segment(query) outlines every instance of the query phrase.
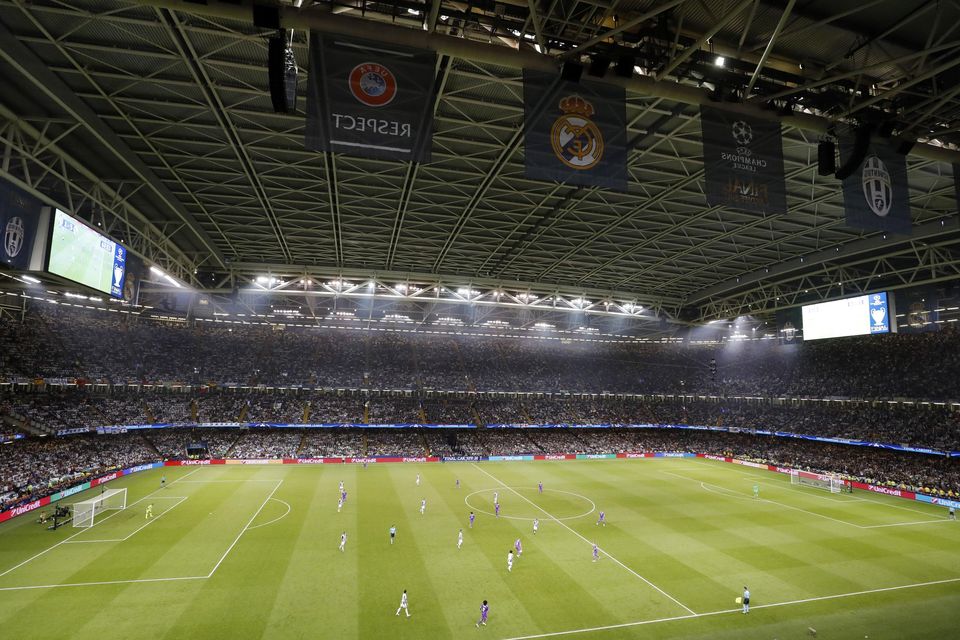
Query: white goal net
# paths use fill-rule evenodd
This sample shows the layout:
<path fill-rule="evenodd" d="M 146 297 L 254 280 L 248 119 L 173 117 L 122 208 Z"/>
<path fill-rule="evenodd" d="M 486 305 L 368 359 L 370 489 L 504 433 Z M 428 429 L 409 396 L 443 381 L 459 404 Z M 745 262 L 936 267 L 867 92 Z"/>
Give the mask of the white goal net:
<path fill-rule="evenodd" d="M 808 486 L 830 491 L 832 493 L 839 493 L 845 489 L 845 482 L 839 476 L 828 474 L 819 474 L 798 470 L 794 470 L 790 472 L 791 480 L 791 484 L 798 485 Z"/>
<path fill-rule="evenodd" d="M 100 513 L 109 510 L 121 510 L 126 508 L 127 496 L 127 488 L 105 490 L 102 494 L 94 498 L 72 504 L 73 514 L 72 523 L 74 527 L 91 527 Z"/>

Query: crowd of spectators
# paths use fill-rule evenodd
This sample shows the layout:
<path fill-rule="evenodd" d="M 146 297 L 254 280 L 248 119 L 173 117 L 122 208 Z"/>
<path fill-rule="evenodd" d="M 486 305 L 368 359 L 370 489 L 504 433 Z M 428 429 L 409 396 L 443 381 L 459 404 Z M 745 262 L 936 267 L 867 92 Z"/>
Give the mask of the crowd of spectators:
<path fill-rule="evenodd" d="M 0 419 L 6 415 L 37 431 L 55 433 L 59 430 L 117 425 L 157 424 L 190 425 L 204 423 L 354 424 L 550 425 L 555 424 L 674 424 L 723 427 L 729 429 L 771 431 L 907 445 L 945 451 L 960 450 L 960 411 L 955 407 L 933 403 L 721 399 L 542 395 L 507 397 L 478 395 L 469 399 L 458 397 L 441 398 L 341 396 L 304 391 L 298 394 L 226 391 L 197 394 L 118 392 L 106 394 L 76 390 L 69 393 L 13 393 L 0 395 Z"/>
<path fill-rule="evenodd" d="M 150 460 L 187 456 L 187 445 L 198 445 L 207 457 L 265 458 L 351 456 L 496 455 L 662 450 L 722 453 L 939 491 L 956 491 L 960 483 L 956 463 L 943 458 L 742 433 L 760 430 L 902 444 L 944 450 L 960 450 L 960 413 L 943 400 L 960 401 L 960 333 L 950 328 L 925 334 L 874 336 L 782 345 L 774 341 L 652 343 L 617 341 L 590 341 L 297 328 L 276 331 L 272 327 L 158 320 L 45 305 L 29 309 L 22 320 L 0 319 L 0 385 L 0 422 L 3 428 L 50 434 L 65 430 L 164 423 L 178 427 L 118 434 L 30 438 L 0 448 L 0 494 L 5 507 L 69 486 L 82 477 Z M 678 424 L 725 427 L 741 433 L 612 428 L 603 430 L 545 429 L 242 429 L 199 427 L 200 423 L 280 423 L 516 425 L 575 424 Z"/>
<path fill-rule="evenodd" d="M 741 433 L 664 429 L 480 428 L 435 430 L 414 428 L 400 429 L 359 428 L 303 429 L 171 428 L 105 435 L 88 434 L 21 441 L 0 448 L 0 504 L 6 509 L 67 487 L 90 476 L 151 461 L 188 458 L 188 445 L 204 445 L 207 458 L 227 457 L 244 459 L 401 456 L 405 457 L 519 455 L 574 453 L 588 454 L 661 451 L 715 454 L 819 472 L 837 473 L 851 479 L 948 497 L 960 497 L 960 461 L 946 457 Z"/>
<path fill-rule="evenodd" d="M 22 321 L 0 320 L 0 379 L 68 378 L 110 383 L 167 382 L 313 387 L 428 390 L 650 393 L 880 398 L 899 397 L 959 400 L 956 381 L 960 376 L 960 335 L 951 324 L 938 332 L 856 337 L 806 343 L 779 344 L 776 340 L 658 343 L 648 342 L 548 340 L 543 337 L 504 337 L 376 332 L 358 330 L 288 327 L 283 332 L 259 325 L 223 325 L 204 322 L 168 321 L 43 305 L 30 310 Z"/>
<path fill-rule="evenodd" d="M 21 440 L 5 446 L 0 446 L 0 511 L 13 506 L 31 501 L 77 484 L 85 478 L 105 473 L 118 468 L 127 467 L 158 459 L 155 449 L 139 434 L 130 433 L 113 435 L 109 437 L 83 434 L 70 437 Z"/>

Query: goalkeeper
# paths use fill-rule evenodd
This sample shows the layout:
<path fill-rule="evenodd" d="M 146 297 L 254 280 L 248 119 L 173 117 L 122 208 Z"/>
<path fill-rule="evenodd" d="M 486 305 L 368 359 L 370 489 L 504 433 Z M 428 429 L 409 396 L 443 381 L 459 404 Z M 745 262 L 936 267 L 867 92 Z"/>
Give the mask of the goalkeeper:
<path fill-rule="evenodd" d="M 151 519 L 154 517 L 153 514 L 153 507 L 152 503 L 147 505 L 145 515 L 145 519 Z"/>

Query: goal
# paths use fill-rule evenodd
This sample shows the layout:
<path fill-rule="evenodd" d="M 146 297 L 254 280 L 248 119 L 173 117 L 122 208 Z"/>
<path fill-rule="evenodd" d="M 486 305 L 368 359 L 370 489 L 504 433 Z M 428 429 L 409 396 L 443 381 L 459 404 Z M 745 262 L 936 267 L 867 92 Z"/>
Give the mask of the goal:
<path fill-rule="evenodd" d="M 98 515 L 104 511 L 111 510 L 121 510 L 126 508 L 127 496 L 127 488 L 105 490 L 101 495 L 91 499 L 74 503 L 72 523 L 74 527 L 82 527 L 87 528 L 92 527 Z"/>
<path fill-rule="evenodd" d="M 830 474 L 819 474 L 797 470 L 790 471 L 791 480 L 791 484 L 809 486 L 829 491 L 832 493 L 839 493 L 844 490 L 846 484 L 844 480 L 838 476 Z"/>

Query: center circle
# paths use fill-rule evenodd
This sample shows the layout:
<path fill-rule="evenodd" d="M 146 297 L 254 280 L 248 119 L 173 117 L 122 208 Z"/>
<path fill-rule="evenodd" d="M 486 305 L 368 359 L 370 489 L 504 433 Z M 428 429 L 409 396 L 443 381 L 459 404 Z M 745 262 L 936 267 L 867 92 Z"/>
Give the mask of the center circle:
<path fill-rule="evenodd" d="M 536 519 L 564 521 L 586 517 L 596 510 L 596 504 L 584 495 L 568 491 L 555 489 L 545 489 L 541 495 L 536 487 L 504 487 L 473 491 L 464 498 L 465 504 L 474 512 L 496 517 L 493 499 L 495 492 L 499 494 L 498 499 L 501 504 L 500 518 L 528 521 Z M 534 514 L 529 516 L 521 515 L 509 515 L 517 512 Z M 471 503 L 471 498 L 482 495 L 474 500 L 477 504 Z"/>

